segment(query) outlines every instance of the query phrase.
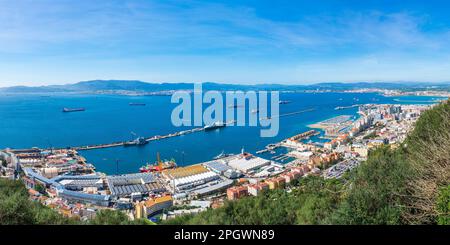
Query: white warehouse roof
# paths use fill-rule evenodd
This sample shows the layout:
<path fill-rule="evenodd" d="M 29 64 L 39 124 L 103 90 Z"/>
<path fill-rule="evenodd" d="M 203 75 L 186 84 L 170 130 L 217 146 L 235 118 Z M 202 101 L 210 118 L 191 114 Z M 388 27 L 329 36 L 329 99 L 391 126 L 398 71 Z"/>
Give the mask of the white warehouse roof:
<path fill-rule="evenodd" d="M 270 161 L 262 158 L 257 157 L 253 157 L 249 159 L 248 160 L 244 158 L 237 158 L 229 161 L 227 164 L 235 169 L 245 172 L 259 168 L 270 164 Z"/>
<path fill-rule="evenodd" d="M 211 180 L 219 177 L 217 174 L 211 171 L 207 171 L 207 172 L 202 173 L 185 177 L 177 179 L 174 180 L 175 185 L 177 186 L 189 184 L 201 181 L 209 181 Z"/>

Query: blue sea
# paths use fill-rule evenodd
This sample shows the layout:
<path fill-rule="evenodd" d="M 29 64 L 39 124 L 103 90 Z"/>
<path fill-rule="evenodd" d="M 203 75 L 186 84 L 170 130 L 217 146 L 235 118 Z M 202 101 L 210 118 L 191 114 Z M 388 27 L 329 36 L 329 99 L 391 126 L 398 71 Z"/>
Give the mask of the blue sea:
<path fill-rule="evenodd" d="M 39 95 L 0 94 L 0 148 L 24 148 L 39 147 L 43 148 L 87 145 L 130 140 L 136 137 L 130 132 L 146 137 L 157 135 L 165 135 L 193 127 L 174 127 L 171 122 L 171 112 L 176 105 L 170 102 L 171 96 L 140 96 L 65 94 Z M 135 147 L 120 147 L 80 152 L 89 162 L 95 165 L 98 171 L 110 174 L 116 174 L 116 160 L 120 160 L 118 173 L 138 172 L 139 167 L 149 162 L 154 163 L 158 151 L 163 159 L 174 158 L 180 166 L 193 164 L 210 160 L 223 151 L 227 153 L 239 153 L 243 147 L 246 151 L 253 153 L 264 148 L 267 144 L 274 143 L 307 130 L 307 125 L 339 115 L 356 115 L 357 108 L 334 110 L 338 106 L 349 106 L 354 104 L 371 103 L 422 104 L 432 103 L 437 98 L 416 96 L 388 97 L 373 93 L 280 93 L 280 100 L 288 100 L 292 103 L 280 105 L 280 114 L 316 108 L 312 111 L 280 118 L 280 128 L 277 136 L 270 138 L 260 138 L 260 127 L 228 127 L 213 131 L 195 133 L 151 142 L 145 146 Z M 63 107 L 76 108 L 86 108 L 85 112 L 62 113 Z M 130 106 L 129 102 L 145 103 L 147 106 Z"/>

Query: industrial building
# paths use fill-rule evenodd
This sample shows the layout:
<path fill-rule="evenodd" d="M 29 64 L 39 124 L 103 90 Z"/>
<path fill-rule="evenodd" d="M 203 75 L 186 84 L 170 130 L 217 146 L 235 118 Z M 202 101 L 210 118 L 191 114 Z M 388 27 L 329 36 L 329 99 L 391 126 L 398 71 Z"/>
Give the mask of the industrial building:
<path fill-rule="evenodd" d="M 179 191 L 188 191 L 192 190 L 196 187 L 207 184 L 209 182 L 216 180 L 220 180 L 220 176 L 216 173 L 212 171 L 208 170 L 208 169 L 201 165 L 193 165 L 186 167 L 182 167 L 175 169 L 165 170 L 162 175 L 166 180 L 169 185 L 174 188 L 174 192 Z"/>
<path fill-rule="evenodd" d="M 241 171 L 245 173 L 259 169 L 264 166 L 270 165 L 271 163 L 270 161 L 259 157 L 254 156 L 251 154 L 247 153 L 243 153 L 232 159 L 228 161 L 228 165 L 233 168 L 237 170 Z"/>
<path fill-rule="evenodd" d="M 198 196 L 203 196 L 214 193 L 224 190 L 229 187 L 233 185 L 233 181 L 231 180 L 226 179 L 224 180 L 218 181 L 218 183 L 213 183 L 215 184 L 208 185 L 202 188 L 197 189 L 191 192 L 195 195 Z"/>
<path fill-rule="evenodd" d="M 134 193 L 148 194 L 151 193 L 160 193 L 165 191 L 165 188 L 154 178 L 153 174 L 149 173 L 139 173 L 135 174 L 130 174 L 114 176 L 108 176 L 106 181 L 109 189 L 113 197 L 119 197 L 130 196 Z"/>
<path fill-rule="evenodd" d="M 193 165 L 191 166 L 183 167 L 172 169 L 170 169 L 163 171 L 162 175 L 166 178 L 171 179 L 177 179 L 193 175 L 204 173 L 210 171 L 201 165 Z"/>
<path fill-rule="evenodd" d="M 203 164 L 205 167 L 214 172 L 218 174 L 222 175 L 227 171 L 233 168 L 221 162 L 217 161 L 211 161 Z"/>
<path fill-rule="evenodd" d="M 172 182 L 175 187 L 180 190 L 184 190 L 192 188 L 220 178 L 217 174 L 211 171 L 206 172 L 194 175 L 192 175 L 181 178 L 174 179 Z"/>
<path fill-rule="evenodd" d="M 100 206 L 105 206 L 105 207 L 109 206 L 110 195 L 107 195 L 91 194 L 80 192 L 75 191 L 67 190 L 63 188 L 58 188 L 57 190 L 58 196 L 70 201 L 80 202 L 91 203 Z"/>
<path fill-rule="evenodd" d="M 83 175 L 61 175 L 54 178 L 52 180 L 64 186 L 66 190 L 80 191 L 86 188 L 94 187 L 100 190 L 104 189 L 104 182 L 100 175 L 96 173 L 97 174 Z"/>
<path fill-rule="evenodd" d="M 150 216 L 163 210 L 163 209 L 170 208 L 172 205 L 173 207 L 173 198 L 170 196 L 161 196 L 163 197 L 158 197 L 154 199 L 152 199 L 145 201 L 146 215 L 149 216 Z"/>

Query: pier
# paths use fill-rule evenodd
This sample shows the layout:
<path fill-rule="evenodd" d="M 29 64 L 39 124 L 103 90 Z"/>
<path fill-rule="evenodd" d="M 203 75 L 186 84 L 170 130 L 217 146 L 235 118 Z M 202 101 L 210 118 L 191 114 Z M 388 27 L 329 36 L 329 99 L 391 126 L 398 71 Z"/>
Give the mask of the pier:
<path fill-rule="evenodd" d="M 363 104 L 353 104 L 355 105 L 347 106 L 339 106 L 334 109 L 336 110 L 341 110 L 353 108 L 361 106 Z"/>
<path fill-rule="evenodd" d="M 287 116 L 299 114 L 307 112 L 314 111 L 315 109 L 316 108 L 312 108 L 308 109 L 299 111 L 293 112 L 277 115 L 270 117 L 259 118 L 261 119 L 259 120 L 268 120 L 272 118 L 282 117 Z"/>
<path fill-rule="evenodd" d="M 190 130 L 185 130 L 169 134 L 160 136 L 160 135 L 155 136 L 147 137 L 144 138 L 146 142 L 156 141 L 158 140 L 170 138 L 183 135 L 204 131 L 206 129 L 203 127 L 197 127 L 199 128 L 188 129 Z M 67 148 L 72 149 L 78 151 L 92 150 L 99 149 L 110 148 L 114 147 L 125 146 L 128 141 L 119 141 L 121 142 L 116 142 L 104 144 L 99 144 L 82 146 L 70 147 Z M 224 123 L 227 126 L 232 125 L 236 122 L 234 121 L 229 121 Z"/>

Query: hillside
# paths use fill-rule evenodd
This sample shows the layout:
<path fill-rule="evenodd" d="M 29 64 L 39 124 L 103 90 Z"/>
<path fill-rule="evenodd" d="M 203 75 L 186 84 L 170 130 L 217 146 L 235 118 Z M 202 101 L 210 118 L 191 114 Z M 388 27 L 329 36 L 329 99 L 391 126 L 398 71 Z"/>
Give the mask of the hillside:
<path fill-rule="evenodd" d="M 258 197 L 247 197 L 237 201 L 227 202 L 223 207 L 196 215 L 183 216 L 166 222 L 164 224 L 450 224 L 450 104 L 448 101 L 424 113 L 418 121 L 414 130 L 399 149 L 391 149 L 387 146 L 380 148 L 370 153 L 368 160 L 342 179 L 338 180 L 325 180 L 319 177 L 308 177 L 302 179 L 290 194 L 280 190 L 268 192 Z"/>

